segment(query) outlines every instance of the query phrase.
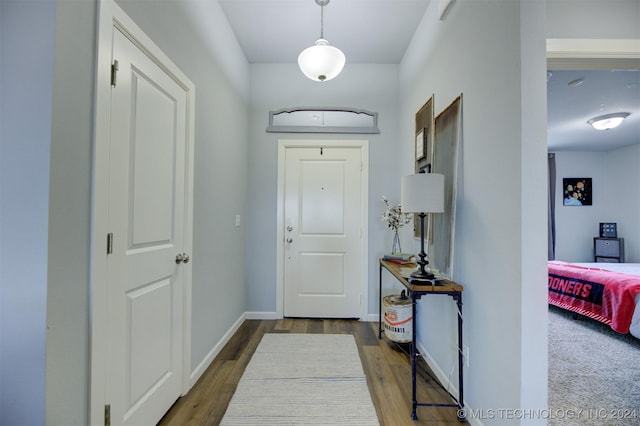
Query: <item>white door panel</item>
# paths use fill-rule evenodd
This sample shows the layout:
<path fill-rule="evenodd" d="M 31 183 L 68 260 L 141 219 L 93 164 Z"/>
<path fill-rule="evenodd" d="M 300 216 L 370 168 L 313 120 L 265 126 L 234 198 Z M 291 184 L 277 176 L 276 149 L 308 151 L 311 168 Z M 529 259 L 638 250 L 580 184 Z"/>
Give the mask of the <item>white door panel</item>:
<path fill-rule="evenodd" d="M 119 63 L 116 87 L 112 88 L 109 206 L 109 228 L 113 235 L 113 253 L 108 256 L 107 312 L 108 316 L 106 398 L 111 407 L 112 424 L 152 424 L 158 421 L 180 395 L 182 386 L 182 369 L 184 266 L 175 262 L 176 254 L 184 252 L 185 168 L 187 97 L 185 91 L 155 62 L 115 27 L 113 37 L 113 56 Z"/>
<path fill-rule="evenodd" d="M 174 158 L 177 148 L 175 130 L 185 125 L 176 120 L 176 114 L 179 103 L 147 76 L 141 74 L 135 67 L 132 71 L 132 113 L 135 118 L 132 140 L 132 157 L 130 162 L 132 179 L 130 192 L 133 201 L 131 235 L 132 247 L 151 243 L 168 242 L 173 239 L 173 204 L 175 191 L 174 182 L 176 172 L 175 168 L 180 164 L 181 158 Z"/>
<path fill-rule="evenodd" d="M 297 279 L 299 283 L 299 295 L 305 295 L 318 296 L 322 295 L 335 296 L 346 296 L 345 281 L 344 277 L 345 271 L 345 255 L 342 253 L 301 253 L 299 257 L 299 273 Z"/>
<path fill-rule="evenodd" d="M 343 235 L 345 230 L 344 203 L 345 205 L 345 161 L 332 161 L 304 161 L 301 165 L 301 186 L 299 194 L 300 198 L 300 220 L 300 235 Z"/>
<path fill-rule="evenodd" d="M 171 333 L 167 332 L 171 326 L 171 286 L 171 279 L 168 278 L 134 290 L 127 292 L 127 322 L 131 325 L 129 329 L 130 334 L 127 338 L 131 345 L 128 351 L 131 355 L 129 366 L 131 371 L 129 405 L 132 406 L 134 401 L 140 401 L 150 389 L 162 385 L 164 381 L 169 380 L 171 373 Z M 155 327 L 162 332 L 152 334 L 147 332 Z"/>
<path fill-rule="evenodd" d="M 285 233 L 284 298 L 284 315 L 299 317 L 332 317 L 355 318 L 360 316 L 361 279 L 360 275 L 361 255 L 361 187 L 362 183 L 361 152 L 359 148 L 288 148 L 286 152 L 284 216 L 287 229 Z"/>

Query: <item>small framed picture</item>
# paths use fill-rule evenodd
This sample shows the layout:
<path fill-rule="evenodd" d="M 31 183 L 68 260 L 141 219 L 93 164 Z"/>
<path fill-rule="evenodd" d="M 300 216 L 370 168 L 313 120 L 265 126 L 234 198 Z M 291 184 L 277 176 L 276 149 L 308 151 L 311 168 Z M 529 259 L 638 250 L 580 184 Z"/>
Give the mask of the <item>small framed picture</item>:
<path fill-rule="evenodd" d="M 599 223 L 599 236 L 605 238 L 617 238 L 617 223 Z"/>
<path fill-rule="evenodd" d="M 416 135 L 415 143 L 416 161 L 420 160 L 426 156 L 426 148 L 425 129 L 421 129 Z"/>
<path fill-rule="evenodd" d="M 563 178 L 563 206 L 592 206 L 592 178 Z"/>

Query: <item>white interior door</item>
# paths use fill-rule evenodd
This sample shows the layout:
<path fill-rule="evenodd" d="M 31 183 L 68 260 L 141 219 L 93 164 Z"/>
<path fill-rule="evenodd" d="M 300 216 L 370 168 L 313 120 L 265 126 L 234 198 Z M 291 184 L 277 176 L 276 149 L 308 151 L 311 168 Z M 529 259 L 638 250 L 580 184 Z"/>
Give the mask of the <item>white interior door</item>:
<path fill-rule="evenodd" d="M 107 254 L 107 287 L 106 403 L 110 406 L 111 424 L 155 424 L 180 395 L 182 390 L 184 294 L 186 264 L 176 262 L 176 255 L 183 255 L 185 246 L 185 185 L 187 125 L 187 95 L 184 89 L 158 64 L 118 29 L 113 27 L 113 59 L 118 62 L 118 70 L 111 96 L 108 229 L 113 234 L 111 254 Z"/>
<path fill-rule="evenodd" d="M 359 318 L 361 314 L 361 275 L 362 201 L 361 196 L 362 174 L 361 150 L 357 148 L 325 147 L 314 147 L 304 148 L 292 147 L 286 149 L 284 195 L 284 316 L 294 317 Z"/>

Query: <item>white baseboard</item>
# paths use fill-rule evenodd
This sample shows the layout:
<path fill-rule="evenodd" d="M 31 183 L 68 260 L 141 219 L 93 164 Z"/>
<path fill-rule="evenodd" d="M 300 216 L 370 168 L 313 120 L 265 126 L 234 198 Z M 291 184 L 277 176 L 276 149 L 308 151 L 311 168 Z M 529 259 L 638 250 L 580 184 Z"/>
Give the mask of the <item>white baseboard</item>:
<path fill-rule="evenodd" d="M 438 380 L 445 388 L 449 390 L 452 395 L 459 397 L 459 392 L 457 380 L 457 373 L 455 379 L 456 380 L 450 380 L 450 378 L 439 366 L 431 355 L 421 343 L 417 341 L 416 347 L 418 351 L 435 375 Z M 483 424 L 479 418 L 474 417 L 465 419 L 471 426 L 482 426 Z M 465 402 L 463 406 L 468 413 L 473 411 Z"/>
<path fill-rule="evenodd" d="M 376 314 L 368 314 L 365 320 L 363 321 L 370 322 L 378 322 L 380 317 L 380 315 Z"/>
<path fill-rule="evenodd" d="M 280 319 L 282 318 L 276 314 L 278 313 L 274 312 L 246 312 L 245 315 L 246 319 L 251 320 L 275 320 Z"/>
<path fill-rule="evenodd" d="M 273 320 L 282 319 L 282 317 L 278 316 L 276 312 L 246 312 L 245 315 L 247 320 Z M 370 322 L 378 322 L 379 314 L 369 314 L 361 321 Z"/>
<path fill-rule="evenodd" d="M 229 341 L 234 334 L 245 321 L 247 314 L 243 313 L 239 318 L 207 354 L 204 358 L 192 372 L 190 378 L 191 383 L 190 388 L 194 385 L 210 365 L 223 348 Z"/>
<path fill-rule="evenodd" d="M 444 372 L 436 362 L 431 355 L 421 343 L 419 341 L 416 346 L 418 351 L 422 356 L 425 361 L 431 369 L 439 381 L 445 388 L 449 390 L 451 394 L 455 396 L 459 396 L 459 390 L 457 386 L 457 373 L 455 379 L 456 380 L 449 380 L 452 378 Z"/>

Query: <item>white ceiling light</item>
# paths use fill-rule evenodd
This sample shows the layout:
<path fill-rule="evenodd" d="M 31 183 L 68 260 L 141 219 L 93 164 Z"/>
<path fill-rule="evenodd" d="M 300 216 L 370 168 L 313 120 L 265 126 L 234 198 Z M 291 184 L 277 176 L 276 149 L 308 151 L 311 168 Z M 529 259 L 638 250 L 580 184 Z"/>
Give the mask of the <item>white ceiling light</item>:
<path fill-rule="evenodd" d="M 596 129 L 599 130 L 607 130 L 612 129 L 620 125 L 625 118 L 631 114 L 623 111 L 618 113 L 614 113 L 598 116 L 591 119 L 586 122 L 591 125 Z"/>
<path fill-rule="evenodd" d="M 314 0 L 321 8 L 321 27 L 320 38 L 315 42 L 314 46 L 307 48 L 300 53 L 298 59 L 299 66 L 303 73 L 309 78 L 315 81 L 327 81 L 336 77 L 342 70 L 346 61 L 345 56 L 342 51 L 335 47 L 329 45 L 323 34 L 323 7 L 328 4 L 330 0 Z"/>

